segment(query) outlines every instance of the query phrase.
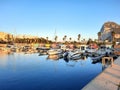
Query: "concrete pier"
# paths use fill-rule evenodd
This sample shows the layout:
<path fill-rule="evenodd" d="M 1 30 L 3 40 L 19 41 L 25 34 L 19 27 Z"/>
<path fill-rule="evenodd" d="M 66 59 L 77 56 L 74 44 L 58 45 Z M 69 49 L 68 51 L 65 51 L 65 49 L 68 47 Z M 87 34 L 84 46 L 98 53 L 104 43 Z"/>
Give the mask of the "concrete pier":
<path fill-rule="evenodd" d="M 113 63 L 112 67 L 110 66 L 106 69 L 94 79 L 84 87 L 83 88 L 82 90 L 120 90 L 120 57 L 119 57 L 114 61 L 114 65 Z"/>

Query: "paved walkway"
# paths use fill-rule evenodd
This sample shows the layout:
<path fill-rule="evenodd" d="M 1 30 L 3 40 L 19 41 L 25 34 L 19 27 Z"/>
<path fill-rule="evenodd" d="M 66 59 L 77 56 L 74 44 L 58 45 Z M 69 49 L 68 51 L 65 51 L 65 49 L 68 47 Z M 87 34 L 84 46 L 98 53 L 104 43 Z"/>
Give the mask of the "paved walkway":
<path fill-rule="evenodd" d="M 109 67 L 106 69 L 94 79 L 83 88 L 82 90 L 120 90 L 120 57 L 118 57 L 117 61 L 116 59 L 113 66 L 111 67 Z"/>

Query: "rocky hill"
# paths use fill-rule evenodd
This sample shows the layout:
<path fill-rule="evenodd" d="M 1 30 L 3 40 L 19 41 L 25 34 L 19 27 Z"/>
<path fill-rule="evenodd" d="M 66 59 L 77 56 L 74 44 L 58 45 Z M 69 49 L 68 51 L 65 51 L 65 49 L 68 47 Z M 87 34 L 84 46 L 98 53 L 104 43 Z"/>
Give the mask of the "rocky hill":
<path fill-rule="evenodd" d="M 115 37 L 116 41 L 120 41 L 120 25 L 114 22 L 105 22 L 102 26 L 101 30 L 100 28 L 100 33 L 101 33 L 99 37 L 102 41 L 106 40 L 110 41 L 114 41 L 113 40 Z M 114 32 L 114 36 L 113 34 Z"/>
<path fill-rule="evenodd" d="M 100 31 L 102 32 L 107 30 L 114 31 L 114 30 L 119 28 L 120 30 L 120 25 L 114 22 L 105 22 L 102 27 Z"/>

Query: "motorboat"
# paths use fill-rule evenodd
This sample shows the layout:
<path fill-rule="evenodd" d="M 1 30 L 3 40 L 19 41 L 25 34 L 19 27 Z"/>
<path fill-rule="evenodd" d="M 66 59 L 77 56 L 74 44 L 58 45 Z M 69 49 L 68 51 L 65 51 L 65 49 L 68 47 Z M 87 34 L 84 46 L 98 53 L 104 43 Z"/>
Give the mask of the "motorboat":
<path fill-rule="evenodd" d="M 52 55 L 61 54 L 62 52 L 62 50 L 60 49 L 51 49 L 47 51 L 48 55 Z"/>
<path fill-rule="evenodd" d="M 94 56 L 90 58 L 93 60 L 98 60 L 102 59 L 102 57 L 106 56 L 104 55 L 97 55 L 99 56 Z"/>
<path fill-rule="evenodd" d="M 63 53 L 63 58 L 66 59 L 71 60 L 69 59 L 74 60 L 80 59 L 81 55 L 80 57 L 81 53 L 80 55 L 79 51 L 65 51 L 64 55 Z"/>

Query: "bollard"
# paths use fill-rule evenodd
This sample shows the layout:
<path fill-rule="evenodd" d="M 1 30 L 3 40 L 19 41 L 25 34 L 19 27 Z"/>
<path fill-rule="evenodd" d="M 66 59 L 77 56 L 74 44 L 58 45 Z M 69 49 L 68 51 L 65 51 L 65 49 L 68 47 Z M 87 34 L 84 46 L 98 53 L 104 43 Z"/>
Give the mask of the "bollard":
<path fill-rule="evenodd" d="M 106 58 L 109 62 L 111 59 L 111 68 L 113 65 L 113 57 L 103 57 L 102 60 L 102 64 L 105 65 L 106 64 L 105 62 Z"/>

